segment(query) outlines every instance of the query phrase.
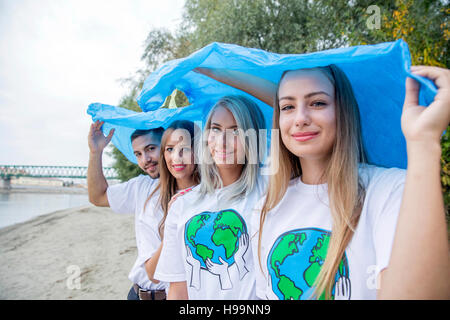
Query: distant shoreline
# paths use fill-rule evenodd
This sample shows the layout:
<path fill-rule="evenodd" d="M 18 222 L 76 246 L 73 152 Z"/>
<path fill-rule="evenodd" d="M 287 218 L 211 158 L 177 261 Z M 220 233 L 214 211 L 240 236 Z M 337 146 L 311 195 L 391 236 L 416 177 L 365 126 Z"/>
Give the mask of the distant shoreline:
<path fill-rule="evenodd" d="M 70 187 L 54 187 L 32 186 L 14 186 L 10 189 L 0 189 L 0 193 L 36 193 L 59 194 L 88 194 L 87 190 L 86 188 Z"/>

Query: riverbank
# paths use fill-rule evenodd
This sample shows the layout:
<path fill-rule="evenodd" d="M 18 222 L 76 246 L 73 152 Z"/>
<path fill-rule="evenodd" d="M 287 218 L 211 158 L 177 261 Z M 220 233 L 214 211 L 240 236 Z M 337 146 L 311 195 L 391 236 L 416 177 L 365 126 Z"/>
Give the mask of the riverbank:
<path fill-rule="evenodd" d="M 109 208 L 99 208 L 88 205 L 79 208 L 63 210 L 40 216 L 29 221 L 0 229 L 0 295 L 0 299 L 125 299 L 132 284 L 127 277 L 137 255 L 134 231 L 134 216 L 114 214 Z"/>
<path fill-rule="evenodd" d="M 59 194 L 87 194 L 87 188 L 73 187 L 55 187 L 51 186 L 47 187 L 43 186 L 14 186 L 10 189 L 6 189 L 0 188 L 0 194 L 11 193 L 38 193 Z"/>

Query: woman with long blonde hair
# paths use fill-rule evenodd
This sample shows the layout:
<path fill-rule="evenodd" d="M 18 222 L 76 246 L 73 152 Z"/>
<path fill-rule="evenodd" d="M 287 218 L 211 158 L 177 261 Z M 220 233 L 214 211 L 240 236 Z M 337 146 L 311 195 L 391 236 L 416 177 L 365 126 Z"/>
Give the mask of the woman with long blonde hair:
<path fill-rule="evenodd" d="M 227 96 L 220 99 L 211 109 L 208 115 L 199 152 L 201 183 L 191 191 L 177 198 L 172 204 L 165 224 L 163 248 L 154 277 L 161 281 L 170 282 L 168 299 L 255 299 L 255 276 L 252 251 L 249 238 L 252 210 L 264 191 L 264 184 L 260 177 L 261 155 L 258 151 L 260 144 L 260 131 L 266 127 L 263 115 L 256 103 L 242 96 Z"/>
<path fill-rule="evenodd" d="M 260 260 L 257 275 L 257 296 L 264 299 L 414 299 L 433 298 L 448 299 L 450 295 L 448 239 L 440 180 L 440 138 L 450 121 L 450 70 L 433 67 L 411 67 L 412 73 L 432 79 L 438 88 L 436 98 L 427 108 L 418 104 L 419 85 L 409 77 L 406 82 L 406 93 L 401 121 L 403 133 L 407 143 L 408 170 L 382 168 L 365 164 L 364 147 L 362 141 L 358 107 L 352 88 L 345 74 L 335 65 L 324 67 L 289 71 L 284 73 L 278 85 L 240 73 L 209 69 L 198 69 L 197 71 L 245 91 L 274 106 L 273 129 L 280 130 L 279 140 L 272 141 L 270 158 L 273 169 L 266 196 L 260 201 L 255 212 L 253 225 L 260 224 L 256 234 L 258 241 L 253 241 L 255 260 Z"/>
<path fill-rule="evenodd" d="M 259 217 L 258 254 L 265 257 L 266 282 L 270 284 L 273 293 L 264 293 L 267 297 L 287 299 L 303 299 L 312 297 L 312 288 L 316 287 L 316 293 L 320 298 L 337 296 L 331 289 L 338 280 L 347 289 L 345 293 L 350 298 L 350 282 L 349 273 L 354 270 L 351 262 L 362 263 L 375 263 L 366 256 L 347 257 L 345 251 L 359 222 L 366 190 L 362 176 L 383 175 L 377 169 L 364 165 L 365 159 L 360 126 L 358 106 L 349 82 L 344 73 L 337 66 L 332 66 L 286 72 L 281 79 L 274 108 L 273 129 L 280 130 L 279 143 L 272 143 L 272 165 L 279 168 L 269 178 L 268 191 Z M 288 256 L 286 261 L 278 261 L 280 252 L 288 252 L 285 242 L 291 238 L 298 239 L 290 246 L 297 246 L 300 254 L 294 258 L 293 265 L 284 269 L 284 262 L 290 263 Z M 278 288 L 278 284 L 286 277 L 291 277 L 295 267 L 303 270 L 301 285 L 285 288 Z M 392 181 L 393 193 L 402 187 L 402 172 L 391 172 L 399 178 Z M 263 255 L 261 248 L 265 228 L 273 236 L 269 239 L 264 238 L 264 243 L 272 247 Z M 274 209 L 279 203 L 282 208 Z"/>

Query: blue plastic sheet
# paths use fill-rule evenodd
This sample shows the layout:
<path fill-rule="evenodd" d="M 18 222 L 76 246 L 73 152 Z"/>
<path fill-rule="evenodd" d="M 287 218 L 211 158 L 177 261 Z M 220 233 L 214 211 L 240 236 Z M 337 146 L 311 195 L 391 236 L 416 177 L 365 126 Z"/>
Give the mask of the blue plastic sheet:
<path fill-rule="evenodd" d="M 402 39 L 394 42 L 335 49 L 306 54 L 278 54 L 229 44 L 213 43 L 184 58 L 167 62 L 160 67 L 147 78 L 137 101 L 143 112 L 138 113 L 116 107 L 96 103 L 89 106 L 88 112 L 94 120 L 105 120 L 104 132 L 108 133 L 111 128 L 117 128 L 112 143 L 131 161 L 136 163 L 129 139 L 133 130 L 166 126 L 174 119 L 185 119 L 204 122 L 204 118 L 209 110 L 220 97 L 230 94 L 238 94 L 249 95 L 192 70 L 197 67 L 228 69 L 240 71 L 264 78 L 277 83 L 285 70 L 289 70 L 336 64 L 345 72 L 353 87 L 360 108 L 363 139 L 369 162 L 378 166 L 406 168 L 406 144 L 401 130 L 400 121 L 405 92 L 405 81 L 408 74 L 421 83 L 420 100 L 421 105 L 428 105 L 434 98 L 437 91 L 433 83 L 427 79 L 410 74 L 411 61 L 408 46 Z M 179 89 L 185 93 L 190 102 L 188 107 L 176 109 L 160 109 L 161 106 L 174 89 Z M 259 100 L 251 97 L 259 105 L 265 117 L 269 129 L 271 125 L 272 108 Z"/>

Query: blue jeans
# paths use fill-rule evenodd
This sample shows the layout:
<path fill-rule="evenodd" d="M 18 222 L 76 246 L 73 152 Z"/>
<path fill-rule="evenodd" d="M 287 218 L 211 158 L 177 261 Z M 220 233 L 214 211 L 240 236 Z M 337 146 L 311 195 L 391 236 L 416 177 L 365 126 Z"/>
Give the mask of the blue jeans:
<path fill-rule="evenodd" d="M 128 294 L 127 299 L 128 300 L 140 300 L 138 295 L 135 291 L 133 286 L 132 286 Z"/>

